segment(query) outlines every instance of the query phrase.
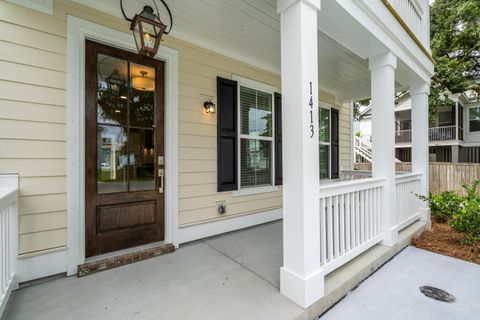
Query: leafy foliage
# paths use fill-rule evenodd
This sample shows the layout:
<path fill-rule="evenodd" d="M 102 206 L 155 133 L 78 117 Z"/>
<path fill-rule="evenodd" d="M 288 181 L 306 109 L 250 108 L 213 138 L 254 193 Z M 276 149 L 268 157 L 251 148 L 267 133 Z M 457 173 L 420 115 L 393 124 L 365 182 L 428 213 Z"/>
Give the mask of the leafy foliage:
<path fill-rule="evenodd" d="M 460 209 L 457 213 L 452 216 L 448 223 L 452 228 L 464 234 L 463 243 L 467 244 L 471 244 L 475 242 L 480 240 L 480 199 L 475 199 L 466 202 Z"/>
<path fill-rule="evenodd" d="M 439 106 L 452 106 L 453 102 L 449 97 L 449 93 L 456 94 L 471 90 L 480 95 L 480 83 L 476 80 L 480 78 L 480 0 L 436 0 L 431 6 L 430 24 L 431 30 L 431 46 L 433 58 L 436 62 L 434 75 L 432 79 L 431 94 L 429 99 L 430 107 L 430 118 L 436 118 Z"/>
<path fill-rule="evenodd" d="M 446 191 L 434 196 L 430 193 L 428 197 L 417 195 L 420 199 L 428 202 L 430 207 L 432 216 L 439 222 L 447 222 L 455 230 L 462 233 L 464 237 L 462 242 L 466 244 L 471 244 L 480 240 L 480 196 L 477 190 L 480 184 L 480 180 L 476 180 L 471 184 L 461 184 L 467 193 L 464 197 L 450 191 Z"/>
<path fill-rule="evenodd" d="M 428 202 L 431 210 L 431 214 L 437 221 L 442 223 L 446 222 L 451 218 L 453 214 L 459 212 L 461 205 L 464 201 L 463 197 L 453 192 L 449 191 L 446 191 L 433 196 L 431 192 L 428 197 L 417 195 L 420 199 Z"/>

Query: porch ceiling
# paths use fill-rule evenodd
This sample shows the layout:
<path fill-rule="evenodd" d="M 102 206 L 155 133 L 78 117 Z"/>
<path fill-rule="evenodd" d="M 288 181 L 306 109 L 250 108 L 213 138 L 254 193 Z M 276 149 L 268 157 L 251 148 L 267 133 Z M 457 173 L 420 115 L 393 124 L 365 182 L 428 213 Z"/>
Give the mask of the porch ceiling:
<path fill-rule="evenodd" d="M 197 1 L 185 0 L 167 0 L 174 18 L 173 36 L 274 72 L 280 74 L 280 19 L 276 7 L 277 0 L 201 0 Z M 378 49 L 374 39 L 365 39 L 365 32 L 362 27 L 353 25 L 356 21 L 347 21 L 348 17 L 333 1 L 323 1 L 322 6 L 326 8 L 320 11 L 319 18 L 318 48 L 319 58 L 319 87 L 334 94 L 339 101 L 368 97 L 370 93 L 370 81 L 367 62 L 364 58 L 373 50 Z M 101 2 L 90 0 L 73 0 L 75 1 L 122 18 L 118 0 L 105 0 Z M 151 5 L 151 0 L 124 0 L 125 12 L 132 17 L 142 4 Z M 357 47 L 359 43 L 352 43 L 349 39 L 356 39 L 364 42 L 365 49 L 355 53 L 347 48 L 353 46 Z M 161 12 L 162 19 L 168 24 L 168 14 Z M 341 44 L 337 41 L 339 32 L 343 33 Z M 346 38 L 345 33 L 350 33 L 354 33 Z"/>

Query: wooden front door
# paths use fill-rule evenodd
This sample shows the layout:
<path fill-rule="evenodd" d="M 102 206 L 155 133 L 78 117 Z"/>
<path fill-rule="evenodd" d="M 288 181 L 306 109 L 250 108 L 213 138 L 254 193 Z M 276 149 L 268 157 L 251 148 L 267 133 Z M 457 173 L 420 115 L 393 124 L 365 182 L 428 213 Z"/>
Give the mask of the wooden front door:
<path fill-rule="evenodd" d="M 86 40 L 86 86 L 85 151 L 86 175 L 85 179 L 86 257 L 92 256 L 153 242 L 164 240 L 164 123 L 164 66 L 163 62 Z"/>

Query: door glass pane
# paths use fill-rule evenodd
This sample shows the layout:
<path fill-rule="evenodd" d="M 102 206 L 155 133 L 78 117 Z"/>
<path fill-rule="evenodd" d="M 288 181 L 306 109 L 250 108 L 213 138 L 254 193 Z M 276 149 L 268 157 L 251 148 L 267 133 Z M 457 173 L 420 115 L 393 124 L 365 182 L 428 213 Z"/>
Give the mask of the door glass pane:
<path fill-rule="evenodd" d="M 268 137 L 272 137 L 272 94 L 240 86 L 240 111 L 242 134 Z"/>
<path fill-rule="evenodd" d="M 149 190 L 155 189 L 155 161 L 154 130 L 144 129 L 130 129 L 129 139 L 130 151 L 129 162 L 130 160 L 130 191 Z"/>
<path fill-rule="evenodd" d="M 97 125 L 97 189 L 99 194 L 106 193 L 123 192 L 127 191 L 127 178 L 126 173 L 128 162 L 126 151 L 127 141 L 127 133 L 125 128 L 119 126 Z"/>
<path fill-rule="evenodd" d="M 323 108 L 319 108 L 319 138 L 321 142 L 325 142 L 329 143 L 330 141 L 330 119 L 329 121 L 330 114 L 330 110 L 328 109 Z"/>
<path fill-rule="evenodd" d="M 99 123 L 123 125 L 127 125 L 127 99 L 128 95 L 127 84 L 127 78 L 128 62 L 108 56 L 100 54 L 98 55 L 97 78 L 97 122 Z"/>
<path fill-rule="evenodd" d="M 272 142 L 252 139 L 241 139 L 241 159 L 240 163 L 241 169 L 241 187 L 248 187 L 270 185 L 272 184 L 272 170 L 271 166 L 272 160 L 271 156 L 272 150 Z"/>
<path fill-rule="evenodd" d="M 329 146 L 327 145 L 320 145 L 319 150 L 320 148 L 320 155 L 319 159 L 320 163 L 320 179 L 328 179 L 329 177 Z"/>
<path fill-rule="evenodd" d="M 155 85 L 155 69 L 148 67 L 132 63 L 130 66 L 131 92 L 130 119 L 130 126 L 143 127 L 147 127 L 152 128 L 154 125 Z"/>

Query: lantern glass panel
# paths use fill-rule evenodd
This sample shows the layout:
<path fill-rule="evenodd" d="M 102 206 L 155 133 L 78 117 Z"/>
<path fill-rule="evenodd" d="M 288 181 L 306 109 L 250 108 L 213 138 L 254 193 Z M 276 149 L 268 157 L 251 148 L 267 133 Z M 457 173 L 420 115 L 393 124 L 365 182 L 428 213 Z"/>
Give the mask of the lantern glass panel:
<path fill-rule="evenodd" d="M 97 100 L 97 119 L 98 123 L 108 124 L 123 125 L 127 124 L 127 77 L 128 63 L 126 61 L 102 54 L 98 54 L 98 65 L 97 69 L 98 73 L 97 80 L 98 95 Z"/>
<path fill-rule="evenodd" d="M 156 31 L 154 26 L 142 20 L 141 24 L 142 24 L 144 44 L 145 47 L 152 50 L 155 48 L 155 44 L 157 40 L 157 36 L 155 31 Z"/>

